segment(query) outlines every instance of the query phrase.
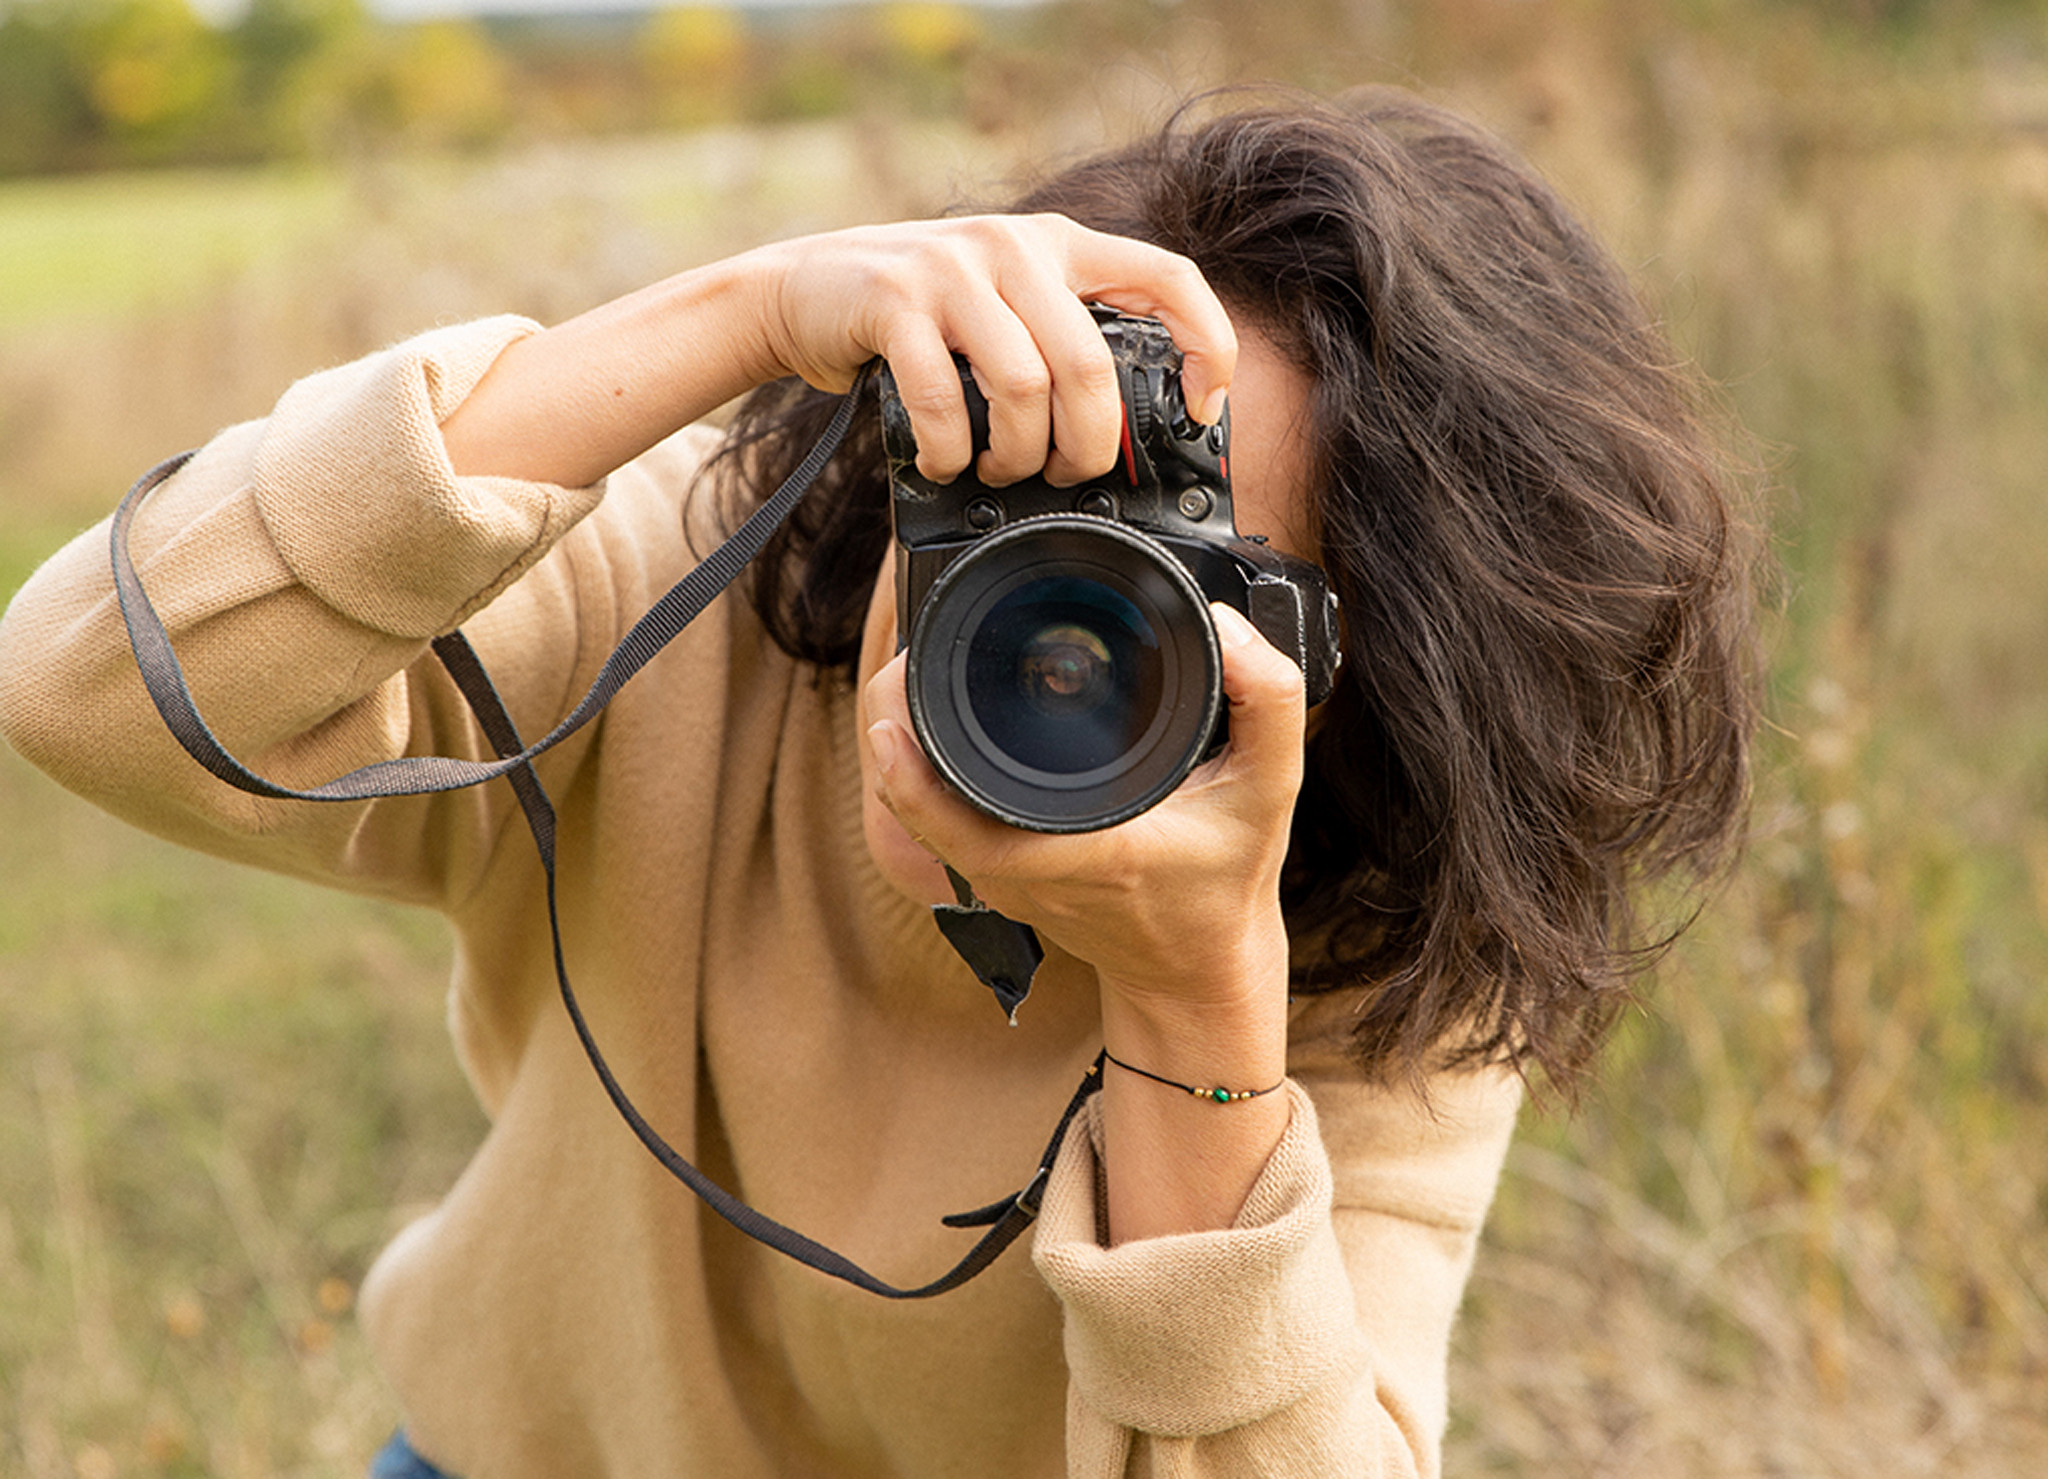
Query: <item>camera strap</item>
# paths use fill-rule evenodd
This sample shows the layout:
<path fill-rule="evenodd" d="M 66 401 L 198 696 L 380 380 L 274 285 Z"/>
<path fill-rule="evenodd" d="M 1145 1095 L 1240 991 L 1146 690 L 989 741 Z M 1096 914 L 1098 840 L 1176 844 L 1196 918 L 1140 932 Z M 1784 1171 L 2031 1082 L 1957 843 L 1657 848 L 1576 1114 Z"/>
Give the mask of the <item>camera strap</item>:
<path fill-rule="evenodd" d="M 932 905 L 934 920 L 943 935 L 984 984 L 990 988 L 1013 1026 L 1017 1025 L 1017 1011 L 1027 997 L 1038 966 L 1043 961 L 1043 950 L 1034 929 L 989 908 L 974 893 L 971 884 L 948 864 L 943 869 L 956 895 L 957 903 Z"/>
<path fill-rule="evenodd" d="M 117 596 L 140 675 L 164 723 L 188 754 L 224 783 L 268 799 L 340 802 L 445 792 L 505 777 L 514 790 L 543 866 L 555 973 L 562 1001 L 586 1055 L 616 1110 L 659 1163 L 740 1232 L 815 1269 L 888 1299 L 928 1298 L 956 1288 L 986 1268 L 1034 1221 L 1055 1159 L 1073 1118 L 1102 1084 L 1102 1058 L 1090 1065 L 1060 1118 L 1029 1181 L 1021 1190 L 988 1206 L 941 1219 L 947 1227 L 988 1229 L 954 1268 L 925 1285 L 905 1289 L 882 1281 L 842 1255 L 767 1216 L 722 1188 L 673 1148 L 634 1106 L 602 1054 L 570 983 L 557 906 L 555 811 L 531 762 L 585 726 L 619 690 L 744 570 L 813 484 L 840 445 L 873 366 L 863 368 L 824 434 L 796 470 L 722 545 L 678 582 L 629 630 L 573 711 L 540 740 L 525 745 L 474 648 L 459 629 L 434 640 L 431 647 L 473 711 L 498 760 L 484 763 L 437 755 L 379 761 L 307 790 L 288 788 L 257 775 L 226 751 L 198 712 L 167 631 L 145 592 L 129 551 L 129 534 L 137 510 L 148 495 L 192 459 L 192 451 L 175 456 L 147 472 L 124 497 L 111 522 L 110 555 Z M 1026 928 L 980 907 L 962 883 L 960 905 L 940 909 L 979 914 L 1010 927 L 1009 953 L 990 966 L 946 930 L 983 981 L 1001 980 L 1016 996 L 997 995 L 1011 1012 L 1030 981 L 1013 934 Z"/>

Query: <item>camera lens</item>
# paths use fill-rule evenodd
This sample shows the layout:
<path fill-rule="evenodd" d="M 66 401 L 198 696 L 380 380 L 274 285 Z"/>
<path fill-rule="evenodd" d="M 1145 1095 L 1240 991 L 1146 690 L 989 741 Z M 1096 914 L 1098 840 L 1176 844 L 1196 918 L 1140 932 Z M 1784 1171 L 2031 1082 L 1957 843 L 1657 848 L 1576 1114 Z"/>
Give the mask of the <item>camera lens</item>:
<path fill-rule="evenodd" d="M 1158 636 L 1135 602 L 1098 577 L 1058 575 L 1025 581 L 1000 598 L 972 633 L 965 665 L 968 702 L 980 731 L 1021 767 L 1062 775 L 1080 774 L 1111 765 L 1141 742 L 1159 708 L 1162 679 Z"/>
<path fill-rule="evenodd" d="M 1055 718 L 1097 709 L 1109 692 L 1114 678 L 1113 660 L 1105 642 L 1097 634 L 1075 625 L 1045 627 L 1025 644 L 1018 664 L 1020 685 L 1028 702 L 1039 712 Z"/>
<path fill-rule="evenodd" d="M 1200 758 L 1221 710 L 1220 659 L 1204 596 L 1179 560 L 1156 540 L 1125 525 L 1086 516 L 1053 515 L 1019 522 L 979 542 L 945 569 L 915 614 L 909 641 L 909 697 L 921 744 L 947 780 L 980 809 L 1014 825 L 1045 831 L 1089 831 L 1133 816 L 1165 796 Z"/>

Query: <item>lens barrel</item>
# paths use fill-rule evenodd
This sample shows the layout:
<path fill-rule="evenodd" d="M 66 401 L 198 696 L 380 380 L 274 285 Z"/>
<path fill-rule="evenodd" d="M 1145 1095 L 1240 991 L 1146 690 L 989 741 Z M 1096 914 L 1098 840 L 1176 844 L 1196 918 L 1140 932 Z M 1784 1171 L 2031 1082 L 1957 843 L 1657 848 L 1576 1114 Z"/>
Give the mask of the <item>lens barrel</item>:
<path fill-rule="evenodd" d="M 1086 515 L 1049 515 L 1020 521 L 980 540 L 944 568 L 919 607 L 909 638 L 909 702 L 920 742 L 940 773 L 980 809 L 1013 826 L 1045 832 L 1081 832 L 1114 825 L 1162 800 L 1204 755 L 1222 709 L 1221 659 L 1205 596 L 1183 564 L 1159 542 L 1130 526 Z"/>

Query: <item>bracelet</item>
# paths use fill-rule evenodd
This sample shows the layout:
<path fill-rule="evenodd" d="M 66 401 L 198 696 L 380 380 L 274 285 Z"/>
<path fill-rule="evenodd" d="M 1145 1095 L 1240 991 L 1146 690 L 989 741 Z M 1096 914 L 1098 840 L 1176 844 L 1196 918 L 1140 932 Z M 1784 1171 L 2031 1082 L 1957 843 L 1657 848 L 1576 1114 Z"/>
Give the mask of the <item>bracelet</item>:
<path fill-rule="evenodd" d="M 1220 1087 L 1197 1087 L 1166 1078 L 1118 1059 L 1104 1048 L 1103 1056 L 1107 1061 L 1131 1073 L 1186 1093 L 1196 1098 L 1223 1104 L 1260 1097 L 1277 1091 L 1284 1084 L 1285 1078 L 1266 1088 L 1242 1090 L 1232 1090 Z"/>

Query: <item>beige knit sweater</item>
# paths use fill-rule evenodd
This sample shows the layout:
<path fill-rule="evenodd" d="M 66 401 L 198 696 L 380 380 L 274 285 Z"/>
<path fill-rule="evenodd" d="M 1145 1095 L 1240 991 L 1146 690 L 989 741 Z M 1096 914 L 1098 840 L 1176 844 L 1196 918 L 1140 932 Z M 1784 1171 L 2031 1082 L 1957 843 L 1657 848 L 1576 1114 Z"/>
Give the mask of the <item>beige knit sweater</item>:
<path fill-rule="evenodd" d="M 362 1315 L 422 1453 L 463 1476 L 850 1476 L 1379 1475 L 1437 1471 L 1449 1329 L 1519 1101 L 1506 1073 L 1442 1077 L 1430 1104 L 1361 1084 L 1342 1056 L 1343 1001 L 1303 1002 L 1292 1022 L 1290 1128 L 1232 1230 L 1100 1247 L 1093 1124 L 1068 1138 L 1027 1260 L 1015 1251 L 963 1290 L 927 1303 L 887 1303 L 767 1252 L 735 1234 L 665 1176 L 619 1121 L 576 1045 L 551 979 L 540 869 L 507 787 L 341 806 L 264 801 L 221 786 L 174 746 L 140 689 L 111 593 L 102 527 L 62 551 L 22 590 L 0 625 L 0 723 L 15 746 L 67 786 L 156 834 L 272 869 L 441 909 L 458 941 L 448 1009 L 458 1053 L 493 1121 L 489 1135 L 439 1208 L 395 1240 L 365 1286 Z M 600 721 L 539 764 L 561 811 L 562 910 L 571 969 L 597 1035 L 634 1099 L 675 1145 L 752 1203 L 901 1283 L 934 1277 L 972 1240 L 937 1220 L 1016 1190 L 1099 1042 L 1092 976 L 1055 956 L 1014 1030 L 915 907 L 881 882 L 861 843 L 851 693 L 788 660 L 729 599 L 630 684 Z M 174 636 L 200 707 L 229 748 L 266 775 L 300 787 L 399 753 L 486 754 L 459 700 L 422 648 L 463 622 L 529 737 L 564 713 L 622 632 L 693 562 L 679 507 L 710 434 L 685 433 L 593 489 L 452 477 L 436 429 L 504 345 L 533 326 L 507 318 L 440 331 L 293 386 L 267 420 L 226 430 L 144 507 L 133 540 L 143 578 Z"/>

